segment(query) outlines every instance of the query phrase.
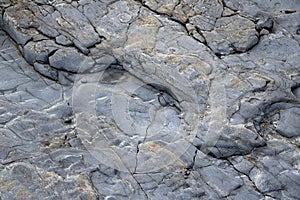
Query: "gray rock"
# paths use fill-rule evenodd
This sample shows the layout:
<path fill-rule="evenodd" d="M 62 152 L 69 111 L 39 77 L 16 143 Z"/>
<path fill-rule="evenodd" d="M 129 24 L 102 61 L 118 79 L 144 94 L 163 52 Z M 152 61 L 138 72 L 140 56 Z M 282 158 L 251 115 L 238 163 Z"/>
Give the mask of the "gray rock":
<path fill-rule="evenodd" d="M 69 46 L 73 44 L 72 41 L 65 36 L 64 35 L 60 35 L 55 38 L 56 43 L 66 46 Z"/>
<path fill-rule="evenodd" d="M 265 193 L 269 193 L 275 191 L 281 190 L 282 188 L 282 186 L 279 180 L 270 173 L 264 170 L 261 170 L 257 168 L 255 168 L 251 170 L 250 175 L 251 180 L 253 180 L 253 181 L 260 192 Z"/>
<path fill-rule="evenodd" d="M 299 2 L 295 0 L 278 1 L 243 0 L 205 1 L 176 0 L 156 1 L 111 0 L 101 1 L 42 0 L 20 1 L 4 0 L 0 4 L 0 60 L 0 199 L 223 199 L 297 199 L 299 195 L 299 182 L 300 158 L 298 130 L 300 73 L 299 68 Z"/>
<path fill-rule="evenodd" d="M 24 46 L 23 51 L 26 61 L 32 64 L 36 62 L 45 63 L 49 63 L 49 54 L 52 54 L 60 48 L 62 48 L 61 47 L 51 40 L 43 40 L 39 42 L 29 42 Z"/>
<path fill-rule="evenodd" d="M 222 197 L 224 197 L 228 195 L 233 191 L 242 185 L 242 181 L 239 177 L 235 177 L 235 172 L 233 171 L 228 171 L 224 172 L 220 169 L 214 166 L 208 166 L 210 167 L 205 167 L 199 170 L 199 171 L 205 182 L 215 189 Z"/>
<path fill-rule="evenodd" d="M 260 32 L 264 29 L 269 31 L 270 32 L 271 32 L 274 24 L 274 22 L 272 18 L 263 16 L 264 17 L 260 17 L 263 19 L 259 19 L 261 20 L 257 23 L 256 29 L 259 33 Z"/>
<path fill-rule="evenodd" d="M 230 161 L 233 165 L 235 169 L 244 174 L 249 175 L 249 174 L 251 170 L 254 166 L 254 163 L 253 163 L 248 160 L 247 161 L 247 157 L 239 156 L 234 156 L 229 158 Z"/>
<path fill-rule="evenodd" d="M 53 68 L 46 64 L 34 63 L 34 69 L 42 75 L 49 78 L 53 80 L 58 80 L 58 74 L 57 70 L 53 69 Z"/>
<path fill-rule="evenodd" d="M 286 137 L 290 137 L 299 136 L 300 134 L 300 127 L 299 123 L 300 119 L 300 109 L 298 108 L 291 108 L 281 112 L 280 117 L 280 121 L 276 129 L 281 134 Z"/>
<path fill-rule="evenodd" d="M 217 17 L 218 19 L 221 15 L 223 10 L 223 6 L 221 2 L 215 0 L 211 1 L 201 1 L 195 2 L 186 0 L 182 1 L 173 1 L 159 2 L 151 0 L 147 0 L 142 2 L 147 6 L 156 11 L 160 13 L 163 13 L 174 17 L 181 22 L 185 22 L 189 19 L 193 25 L 203 30 L 211 29 L 211 28 L 216 20 Z"/>
<path fill-rule="evenodd" d="M 286 191 L 283 192 L 283 194 L 285 197 L 286 198 L 293 198 L 297 199 L 299 196 L 300 183 L 299 178 L 300 178 L 298 173 L 297 170 L 292 170 L 290 171 L 283 171 L 279 176 L 279 181 L 283 183 L 285 185 Z"/>
<path fill-rule="evenodd" d="M 208 151 L 214 156 L 218 158 L 223 157 L 227 157 L 235 155 L 242 155 L 250 153 L 255 147 L 259 147 L 267 145 L 266 144 L 264 140 L 258 134 L 251 131 L 245 128 L 235 127 L 237 128 L 231 127 L 224 127 L 224 128 L 221 133 L 218 140 L 214 146 L 215 147 L 207 147 Z"/>
<path fill-rule="evenodd" d="M 37 32 L 33 30 L 26 30 L 25 27 L 29 27 L 31 22 L 29 18 L 33 15 L 28 11 L 24 11 L 24 9 L 20 8 L 20 5 L 16 4 L 16 5 L 8 7 L 5 11 L 3 17 L 3 26 L 12 38 L 19 44 L 23 45 L 25 44 L 37 34 Z M 26 12 L 26 17 L 22 16 L 15 15 L 18 11 L 19 13 L 21 9 L 25 14 Z M 19 27 L 18 25 L 19 23 L 23 25 L 24 26 Z"/>
<path fill-rule="evenodd" d="M 280 13 L 280 11 L 289 10 L 296 10 L 300 8 L 299 3 L 295 0 L 289 0 L 285 2 L 283 2 L 279 0 L 271 1 L 272 2 L 266 1 L 262 2 L 258 0 L 254 0 L 250 1 L 244 0 L 240 1 L 236 0 L 224 0 L 225 4 L 232 9 L 241 11 L 250 15 L 255 16 L 259 11 L 262 12 L 266 12 L 274 15 Z"/>
<path fill-rule="evenodd" d="M 297 9 L 293 8 L 290 9 L 286 9 L 282 11 L 287 14 L 280 15 L 276 18 L 276 22 L 278 23 L 285 28 L 299 41 L 300 41 L 299 21 L 296 20 L 300 17 L 299 8 L 297 13 Z M 292 13 L 288 13 L 289 10 Z"/>
<path fill-rule="evenodd" d="M 224 18 L 217 19 L 214 30 L 210 31 L 203 31 L 203 34 L 206 40 L 208 45 L 216 54 L 220 54 L 224 55 L 236 52 L 244 52 L 248 50 L 258 43 L 258 34 L 255 28 L 255 24 L 251 21 L 245 18 L 236 15 Z"/>
<path fill-rule="evenodd" d="M 300 87 L 293 87 L 292 90 L 293 94 L 297 97 L 300 98 Z"/>
<path fill-rule="evenodd" d="M 112 196 L 116 198 L 124 198 L 129 197 L 141 199 L 147 199 L 146 195 L 142 190 L 138 189 L 139 187 L 133 178 L 133 177 L 128 174 L 123 174 L 115 171 L 111 169 L 107 168 L 102 170 L 106 173 L 104 174 L 101 172 L 97 171 L 93 173 L 92 174 L 91 179 L 95 187 L 102 195 L 107 196 Z"/>
<path fill-rule="evenodd" d="M 71 106 L 67 104 L 70 104 L 66 102 L 62 103 L 60 103 L 56 105 L 53 107 L 47 109 L 47 112 L 50 114 L 54 115 L 58 118 L 67 120 L 71 117 L 72 117 L 73 112 Z"/>
<path fill-rule="evenodd" d="M 65 49 L 60 49 L 55 52 L 51 57 L 50 55 L 49 61 L 50 65 L 55 68 L 58 69 L 68 71 L 66 72 L 79 73 L 84 72 L 90 69 L 94 66 L 94 60 L 89 57 L 87 57 L 72 48 L 67 48 Z"/>
<path fill-rule="evenodd" d="M 243 180 L 245 184 L 236 190 L 232 192 L 228 198 L 228 199 L 241 200 L 251 200 L 262 199 L 265 197 L 257 191 L 255 187 L 255 186 L 252 185 L 251 181 L 248 180 L 248 177 L 244 176 L 242 176 Z"/>
<path fill-rule="evenodd" d="M 84 176 L 74 176 L 69 179 L 74 181 L 70 184 L 63 180 L 57 174 L 49 172 L 47 173 L 42 169 L 37 168 L 27 163 L 21 163 L 13 164 L 1 171 L 0 180 L 7 184 L 4 188 L 8 190 L 12 191 L 11 194 L 1 192 L 1 196 L 5 199 L 14 198 L 34 198 L 36 197 L 49 199 L 62 198 L 70 198 L 81 199 L 83 198 L 96 199 L 96 195 L 92 193 L 92 185 L 86 185 L 87 188 L 85 192 L 80 191 L 77 187 L 81 184 L 85 185 L 87 180 Z M 49 181 L 54 181 L 57 183 L 53 187 L 57 188 L 57 192 L 51 192 L 51 189 L 44 188 L 48 185 L 44 185 Z M 69 190 L 66 190 L 67 185 Z M 16 184 L 19 187 L 15 187 Z"/>

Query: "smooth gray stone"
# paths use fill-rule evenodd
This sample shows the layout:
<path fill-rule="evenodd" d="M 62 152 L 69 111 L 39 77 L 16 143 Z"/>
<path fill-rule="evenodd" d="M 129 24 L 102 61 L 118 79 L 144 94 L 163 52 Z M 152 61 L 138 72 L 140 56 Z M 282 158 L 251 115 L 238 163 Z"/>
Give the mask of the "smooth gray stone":
<path fill-rule="evenodd" d="M 209 166 L 203 168 L 199 170 L 199 172 L 205 181 L 219 193 L 223 197 L 224 197 L 228 195 L 234 190 L 242 185 L 242 183 L 243 183 L 241 179 L 234 176 L 236 172 L 229 170 L 225 172 L 224 171 L 214 166 Z"/>
<path fill-rule="evenodd" d="M 34 70 L 35 70 L 42 75 L 49 78 L 53 80 L 58 80 L 58 74 L 57 70 L 53 69 L 53 68 L 46 64 L 34 63 Z"/>
<path fill-rule="evenodd" d="M 64 70 L 68 72 L 75 73 L 80 73 L 90 69 L 94 66 L 94 60 L 89 57 L 87 57 L 72 48 L 67 48 L 63 49 L 60 49 L 56 51 L 53 55 L 49 57 L 49 62 L 51 66 L 57 69 Z"/>
<path fill-rule="evenodd" d="M 224 2 L 226 6 L 230 7 L 231 9 L 238 10 L 244 12 L 253 16 L 259 11 L 261 11 L 266 12 L 272 14 L 277 14 L 281 12 L 279 11 L 290 10 L 296 10 L 300 8 L 299 2 L 296 0 L 288 0 L 284 2 L 280 1 L 281 0 L 270 1 L 250 0 L 252 1 L 242 0 L 243 1 L 237 0 L 225 0 Z"/>
<path fill-rule="evenodd" d="M 281 134 L 286 137 L 292 137 L 299 136 L 300 134 L 300 122 L 299 124 L 300 118 L 300 108 L 291 108 L 286 110 L 285 110 L 280 113 L 280 120 L 278 125 L 276 129 Z"/>
<path fill-rule="evenodd" d="M 242 155 L 247 154 L 252 151 L 255 147 L 259 147 L 267 145 L 266 144 L 263 138 L 261 138 L 258 134 L 247 129 L 240 128 L 226 127 L 225 127 L 221 133 L 221 134 L 218 140 L 214 146 L 215 147 L 209 147 L 207 148 L 210 153 L 214 156 L 218 158 L 225 157 L 227 157 L 235 155 Z"/>
<path fill-rule="evenodd" d="M 284 183 L 287 191 L 284 191 L 283 194 L 285 198 L 293 198 L 297 199 L 298 198 L 300 194 L 299 190 L 300 186 L 300 178 L 298 172 L 297 174 L 297 170 L 293 170 L 289 171 L 285 171 L 279 175 L 279 178 L 280 182 Z"/>
<path fill-rule="evenodd" d="M 253 181 L 260 192 L 266 193 L 276 191 L 281 190 L 283 186 L 282 185 L 279 180 L 266 170 L 261 170 L 257 168 L 253 168 L 255 169 L 252 169 L 249 176 L 250 176 L 251 180 L 253 180 Z"/>
<path fill-rule="evenodd" d="M 249 175 L 249 174 L 251 170 L 254 166 L 254 163 L 251 162 L 246 159 L 242 156 L 234 156 L 229 158 L 230 162 L 232 163 L 235 168 L 236 169 L 244 174 Z"/>
<path fill-rule="evenodd" d="M 254 185 L 250 183 L 252 182 L 248 179 L 249 178 L 245 176 L 241 177 L 243 178 L 244 183 L 248 183 L 242 186 L 238 189 L 232 192 L 228 198 L 228 199 L 241 200 L 252 200 L 261 199 L 265 197 L 257 191 L 257 190 Z"/>

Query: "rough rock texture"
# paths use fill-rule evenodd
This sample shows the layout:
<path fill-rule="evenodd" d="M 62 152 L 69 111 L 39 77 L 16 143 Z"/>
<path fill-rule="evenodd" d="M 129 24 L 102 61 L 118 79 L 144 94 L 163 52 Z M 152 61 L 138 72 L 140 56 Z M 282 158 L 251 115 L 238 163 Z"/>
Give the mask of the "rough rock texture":
<path fill-rule="evenodd" d="M 300 43 L 300 4 L 298 0 L 275 1 L 259 0 L 146 0 L 142 1 L 126 0 L 83 0 L 77 1 L 65 0 L 2 0 L 0 4 L 0 189 L 0 199 L 203 199 L 299 199 L 300 195 Z"/>

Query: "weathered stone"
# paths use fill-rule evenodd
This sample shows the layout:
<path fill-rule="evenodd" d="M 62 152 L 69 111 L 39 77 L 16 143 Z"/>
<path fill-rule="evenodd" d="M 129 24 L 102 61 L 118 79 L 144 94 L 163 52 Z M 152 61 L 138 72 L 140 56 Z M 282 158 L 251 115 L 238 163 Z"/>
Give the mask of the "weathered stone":
<path fill-rule="evenodd" d="M 249 174 L 251 170 L 254 166 L 254 163 L 251 163 L 248 159 L 247 161 L 247 157 L 239 156 L 234 156 L 229 158 L 230 162 L 233 164 L 234 168 L 243 173 L 244 174 L 250 175 Z"/>
<path fill-rule="evenodd" d="M 300 159 L 298 130 L 300 73 L 299 68 L 299 2 L 295 0 L 279 1 L 241 0 L 207 1 L 193 0 L 137 1 L 131 0 L 107 1 L 35 0 L 25 1 L 5 0 L 0 3 L 0 45 L 0 199 L 223 199 L 297 199 L 299 195 L 299 181 Z"/>
<path fill-rule="evenodd" d="M 232 127 L 225 127 L 222 131 L 218 140 L 214 146 L 215 147 L 208 147 L 208 151 L 214 156 L 219 158 L 220 157 L 228 157 L 234 155 L 243 155 L 249 153 L 256 147 L 264 146 L 265 144 L 264 140 L 256 133 L 253 132 L 245 128 L 239 127 L 234 128 Z"/>
<path fill-rule="evenodd" d="M 34 69 L 38 72 L 44 76 L 49 78 L 53 80 L 58 80 L 58 74 L 57 70 L 54 69 L 47 64 L 34 63 Z"/>
<path fill-rule="evenodd" d="M 240 200 L 253 200 L 260 199 L 264 198 L 264 196 L 258 192 L 254 185 L 253 187 L 250 180 L 249 182 L 248 177 L 244 176 L 242 176 L 244 183 L 245 184 L 238 189 L 234 191 L 230 194 L 229 199 Z"/>
<path fill-rule="evenodd" d="M 210 167 L 205 167 L 201 169 L 200 168 L 200 173 L 204 180 L 219 193 L 220 193 L 222 197 L 224 197 L 228 195 L 234 190 L 242 185 L 242 182 L 240 178 L 236 177 L 234 177 L 235 172 L 233 171 L 226 171 L 226 174 L 220 169 L 216 167 L 212 166 L 208 166 Z"/>
<path fill-rule="evenodd" d="M 286 13 L 288 14 L 278 15 L 280 16 L 276 17 L 276 22 L 278 23 L 289 31 L 293 36 L 294 37 L 300 42 L 300 37 L 299 20 L 296 20 L 300 18 L 299 7 L 297 12 Z M 286 9 L 286 11 L 283 10 L 284 13 L 290 9 Z M 295 11 L 297 11 L 293 9 L 295 8 L 291 9 L 290 10 Z"/>
<path fill-rule="evenodd" d="M 55 43 L 54 41 L 50 40 L 43 40 L 39 42 L 29 42 L 24 46 L 23 51 L 26 61 L 32 64 L 36 62 L 45 63 L 49 63 L 49 55 L 52 54 L 60 48 L 60 46 L 56 44 Z"/>
<path fill-rule="evenodd" d="M 23 45 L 25 44 L 36 35 L 38 34 L 37 31 L 30 29 L 32 30 L 25 29 L 28 28 L 32 25 L 32 21 L 31 20 L 33 16 L 32 13 L 24 8 L 21 4 L 16 4 L 16 5 L 8 7 L 5 11 L 3 17 L 3 26 L 13 39 L 19 44 Z M 26 13 L 25 16 L 19 15 L 17 14 L 21 12 Z"/>
<path fill-rule="evenodd" d="M 255 168 L 251 170 L 250 175 L 251 180 L 253 180 L 253 181 L 260 192 L 265 193 L 281 190 L 282 186 L 280 182 L 270 173 L 266 171 L 257 169 L 258 168 Z"/>
<path fill-rule="evenodd" d="M 35 167 L 29 164 L 20 162 L 22 163 L 13 164 L 5 168 L 1 173 L 0 179 L 2 183 L 5 183 L 1 189 L 9 190 L 12 191 L 11 194 L 1 193 L 1 195 L 4 199 L 13 198 L 33 198 L 37 197 L 42 198 L 82 198 L 96 199 L 96 195 L 91 191 L 93 191 L 92 186 L 87 182 L 87 178 L 83 176 L 77 176 L 69 177 L 69 180 L 73 180 L 72 184 L 67 184 L 68 180 L 62 180 L 61 177 L 54 173 L 46 172 L 42 169 L 35 168 Z M 47 189 L 47 185 L 51 185 L 51 188 L 53 187 L 57 189 L 57 192 L 51 192 L 51 189 Z M 79 185 L 86 187 L 84 192 L 80 191 Z M 57 184 L 52 184 L 54 180 Z M 19 185 L 16 188 L 15 185 Z M 5 176 L 2 175 L 5 173 Z M 66 190 L 66 186 L 68 189 Z"/>
<path fill-rule="evenodd" d="M 286 191 L 283 192 L 283 196 L 286 198 L 293 198 L 297 199 L 298 198 L 300 194 L 299 189 L 300 187 L 299 174 L 297 170 L 290 170 L 292 171 L 287 170 L 280 173 L 279 177 L 279 181 L 285 185 Z"/>
<path fill-rule="evenodd" d="M 94 65 L 94 60 L 89 57 L 87 57 L 72 48 L 68 48 L 64 49 L 60 49 L 56 51 L 55 52 L 51 57 L 50 55 L 49 61 L 50 65 L 55 68 L 58 69 L 68 71 L 66 72 L 79 73 L 84 72 L 91 69 Z"/>
<path fill-rule="evenodd" d="M 208 1 L 187 1 L 189 0 L 179 1 L 175 0 L 161 1 L 160 2 L 152 0 L 143 1 L 144 4 L 154 10 L 160 13 L 163 13 L 174 17 L 178 20 L 182 22 L 186 22 L 189 18 L 191 21 L 198 22 L 193 24 L 197 27 L 201 27 L 203 23 L 207 23 L 209 19 L 212 19 L 213 24 L 216 19 L 217 18 L 221 16 L 223 9 L 222 3 L 221 2 L 216 0 Z M 202 18 L 202 20 L 198 21 L 194 21 L 193 17 L 198 18 Z M 201 21 L 203 22 L 201 23 L 197 23 Z M 206 24 L 206 25 L 211 26 L 211 25 Z"/>
<path fill-rule="evenodd" d="M 288 109 L 281 112 L 280 117 L 280 121 L 276 129 L 277 129 L 277 131 L 284 136 L 289 137 L 299 136 L 300 134 L 300 123 L 299 125 L 300 117 L 300 109 L 298 108 L 290 108 L 292 109 Z"/>
<path fill-rule="evenodd" d="M 255 28 L 255 24 L 251 21 L 245 18 L 241 17 L 237 15 L 231 17 L 221 18 L 216 21 L 215 28 L 211 31 L 203 31 L 203 34 L 206 40 L 208 45 L 215 53 L 220 54 L 228 54 L 236 52 L 244 52 L 248 50 L 255 45 L 258 41 L 258 34 Z"/>

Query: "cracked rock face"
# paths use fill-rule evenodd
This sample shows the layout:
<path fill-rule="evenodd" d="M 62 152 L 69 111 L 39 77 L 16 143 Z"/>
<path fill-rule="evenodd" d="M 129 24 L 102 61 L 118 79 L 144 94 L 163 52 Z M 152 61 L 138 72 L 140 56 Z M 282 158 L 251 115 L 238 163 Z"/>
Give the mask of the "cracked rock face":
<path fill-rule="evenodd" d="M 214 29 L 209 31 L 204 31 L 203 34 L 206 39 L 208 45 L 215 53 L 223 55 L 238 52 L 245 52 L 255 45 L 258 41 L 258 34 L 255 28 L 255 24 L 249 20 L 239 16 L 235 15 L 234 16 L 226 17 L 218 19 L 215 24 Z"/>
<path fill-rule="evenodd" d="M 143 1 L 125 0 L 116 1 L 112 0 L 99 1 L 89 0 L 72 1 L 52 0 L 33 0 L 25 1 L 5 0 L 0 3 L 0 199 L 205 199 L 300 199 L 300 152 L 299 148 L 300 126 L 300 53 L 299 23 L 300 4 L 297 0 L 276 1 L 198 0 L 147 0 Z"/>

